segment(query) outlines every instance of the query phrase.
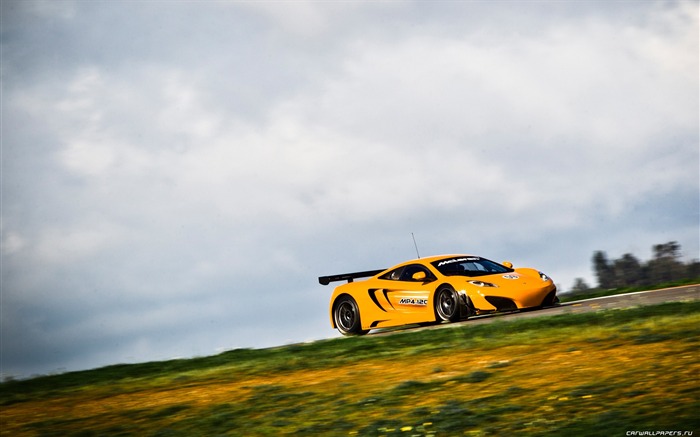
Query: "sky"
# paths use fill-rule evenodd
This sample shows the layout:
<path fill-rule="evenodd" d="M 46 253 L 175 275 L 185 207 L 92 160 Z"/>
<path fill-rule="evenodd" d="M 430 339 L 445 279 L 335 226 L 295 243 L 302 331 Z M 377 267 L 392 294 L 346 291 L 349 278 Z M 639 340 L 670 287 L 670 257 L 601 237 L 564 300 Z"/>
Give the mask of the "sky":
<path fill-rule="evenodd" d="M 678 241 L 685 261 L 700 258 L 699 1 L 381 1 L 377 2 L 271 1 L 1 1 L 1 89 L 2 241 L 0 367 L 3 378 L 88 369 L 106 365 L 211 355 L 234 348 L 261 348 L 339 336 L 330 326 L 327 304 L 333 287 L 317 284 L 320 275 L 386 268 L 416 256 L 412 233 L 421 256 L 464 252 L 541 269 L 566 291 L 579 276 L 595 287 L 590 257 L 598 249 L 615 258 L 629 252 L 646 261 L 654 244 Z"/>

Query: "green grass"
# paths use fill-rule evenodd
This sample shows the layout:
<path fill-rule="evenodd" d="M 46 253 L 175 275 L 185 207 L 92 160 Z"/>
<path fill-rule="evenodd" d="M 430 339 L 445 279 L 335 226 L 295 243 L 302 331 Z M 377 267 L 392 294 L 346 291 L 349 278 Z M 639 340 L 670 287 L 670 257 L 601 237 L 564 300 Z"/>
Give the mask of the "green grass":
<path fill-rule="evenodd" d="M 225 435 L 234 436 L 320 435 L 399 436 L 488 435 L 624 435 L 629 430 L 699 430 L 700 392 L 698 351 L 700 347 L 700 301 L 619 310 L 510 320 L 506 317 L 489 324 L 460 323 L 431 329 L 400 331 L 391 335 L 335 339 L 268 349 L 241 349 L 201 358 L 115 366 L 0 384 L 1 435 L 130 435 L 157 436 Z"/>

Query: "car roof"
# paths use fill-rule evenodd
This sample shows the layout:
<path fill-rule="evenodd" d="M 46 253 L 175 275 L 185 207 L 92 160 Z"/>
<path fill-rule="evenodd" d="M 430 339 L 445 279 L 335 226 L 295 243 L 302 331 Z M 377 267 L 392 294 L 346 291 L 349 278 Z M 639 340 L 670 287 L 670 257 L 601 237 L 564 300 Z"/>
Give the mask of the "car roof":
<path fill-rule="evenodd" d="M 461 257 L 475 257 L 478 255 L 460 254 L 445 254 L 441 255 L 436 255 L 409 260 L 396 265 L 393 267 L 397 267 L 403 265 L 417 263 L 431 263 L 435 261 L 444 259 L 448 258 Z"/>

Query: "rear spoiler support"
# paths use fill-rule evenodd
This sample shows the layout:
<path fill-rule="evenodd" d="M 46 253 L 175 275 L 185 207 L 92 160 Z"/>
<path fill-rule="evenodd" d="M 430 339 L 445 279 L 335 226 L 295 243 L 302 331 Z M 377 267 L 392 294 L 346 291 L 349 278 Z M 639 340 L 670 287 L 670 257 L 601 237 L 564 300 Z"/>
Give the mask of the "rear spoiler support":
<path fill-rule="evenodd" d="M 359 272 L 340 274 L 336 275 L 324 276 L 319 277 L 318 280 L 321 285 L 327 285 L 331 282 L 334 282 L 346 280 L 349 282 L 347 283 L 353 282 L 354 279 L 358 278 L 369 277 L 374 276 L 384 271 L 385 269 L 375 270 Z"/>

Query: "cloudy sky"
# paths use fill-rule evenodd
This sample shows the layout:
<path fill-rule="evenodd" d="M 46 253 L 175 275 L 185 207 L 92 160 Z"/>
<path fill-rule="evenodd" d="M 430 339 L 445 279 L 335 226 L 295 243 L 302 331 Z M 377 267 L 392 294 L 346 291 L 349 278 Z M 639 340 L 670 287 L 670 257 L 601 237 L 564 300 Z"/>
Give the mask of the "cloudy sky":
<path fill-rule="evenodd" d="M 542 269 L 566 291 L 578 276 L 595 286 L 590 259 L 596 249 L 617 257 L 628 252 L 649 260 L 652 244 L 679 241 L 686 261 L 699 257 L 699 5 L 697 1 L 528 1 L 364 2 L 2 1 L 2 228 L 1 363 L 3 376 L 21 376 L 115 364 L 207 355 L 238 347 L 264 347 L 337 336 L 328 322 L 328 298 L 333 288 L 318 285 L 318 275 L 383 268 L 414 257 L 413 232 L 422 255 L 460 252 Z"/>

